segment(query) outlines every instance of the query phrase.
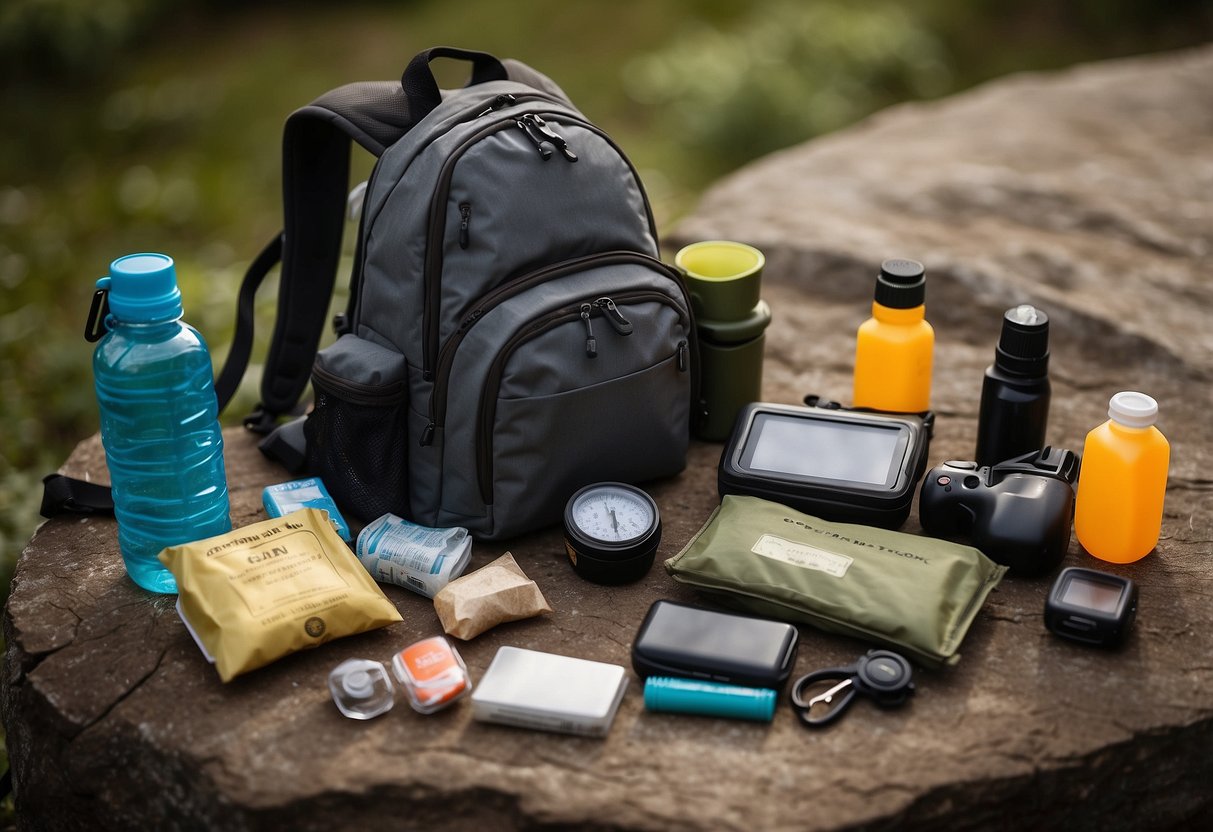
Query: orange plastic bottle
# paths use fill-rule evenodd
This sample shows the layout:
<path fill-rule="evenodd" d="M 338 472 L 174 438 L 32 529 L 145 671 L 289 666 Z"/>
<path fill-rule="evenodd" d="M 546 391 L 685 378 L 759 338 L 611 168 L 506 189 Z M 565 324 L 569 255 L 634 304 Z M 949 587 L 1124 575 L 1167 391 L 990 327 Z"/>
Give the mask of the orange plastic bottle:
<path fill-rule="evenodd" d="M 1155 548 L 1160 535 L 1169 462 L 1169 442 L 1154 425 L 1158 410 L 1157 402 L 1148 395 L 1136 392 L 1121 392 L 1113 396 L 1109 405 L 1110 420 L 1090 431 L 1085 440 L 1075 507 L 1075 531 L 1080 544 L 1089 554 L 1108 562 L 1127 563 L 1139 560 Z"/>
<path fill-rule="evenodd" d="M 929 408 L 934 338 L 933 328 L 925 319 L 925 268 L 914 260 L 895 259 L 884 261 L 877 279 L 871 318 L 863 323 L 858 330 L 854 375 L 853 406 L 893 412 L 921 412 Z"/>

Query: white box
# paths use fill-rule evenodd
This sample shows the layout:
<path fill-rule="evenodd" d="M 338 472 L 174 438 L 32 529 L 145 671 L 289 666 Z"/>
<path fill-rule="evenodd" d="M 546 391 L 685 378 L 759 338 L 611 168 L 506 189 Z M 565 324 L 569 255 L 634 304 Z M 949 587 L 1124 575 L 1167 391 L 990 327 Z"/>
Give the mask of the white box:
<path fill-rule="evenodd" d="M 605 736 L 611 726 L 627 685 L 625 669 L 620 666 L 507 646 L 499 649 L 472 695 L 473 717 L 481 721 L 589 736 Z"/>

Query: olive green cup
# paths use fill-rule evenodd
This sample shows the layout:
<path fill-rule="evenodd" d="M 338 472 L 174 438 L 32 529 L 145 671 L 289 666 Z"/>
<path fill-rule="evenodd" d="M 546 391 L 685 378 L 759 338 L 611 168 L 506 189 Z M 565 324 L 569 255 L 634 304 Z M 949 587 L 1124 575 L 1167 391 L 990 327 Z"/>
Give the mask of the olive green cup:
<path fill-rule="evenodd" d="M 675 264 L 684 274 L 696 318 L 702 409 L 692 428 L 699 438 L 711 441 L 723 441 L 729 437 L 738 412 L 748 403 L 761 400 L 763 358 L 766 328 L 771 320 L 770 307 L 760 298 L 761 276 L 765 260 L 761 251 L 745 244 L 725 241 L 704 241 L 685 246 L 675 255 Z"/>

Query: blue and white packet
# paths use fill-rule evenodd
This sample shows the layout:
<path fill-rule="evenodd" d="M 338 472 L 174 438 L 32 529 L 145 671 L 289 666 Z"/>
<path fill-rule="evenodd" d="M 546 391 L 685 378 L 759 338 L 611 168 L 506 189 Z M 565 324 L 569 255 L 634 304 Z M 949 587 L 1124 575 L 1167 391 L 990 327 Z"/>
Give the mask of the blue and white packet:
<path fill-rule="evenodd" d="M 376 581 L 395 584 L 431 598 L 451 580 L 461 575 L 469 562 L 473 540 L 466 528 L 431 528 L 418 525 L 391 514 L 386 514 L 366 526 L 358 536 L 355 551 L 358 558 Z"/>
<path fill-rule="evenodd" d="M 315 477 L 268 486 L 263 491 L 263 504 L 268 516 L 274 519 L 302 508 L 313 508 L 326 511 L 341 539 L 348 543 L 352 540 L 349 527 L 339 511 L 321 480 Z"/>

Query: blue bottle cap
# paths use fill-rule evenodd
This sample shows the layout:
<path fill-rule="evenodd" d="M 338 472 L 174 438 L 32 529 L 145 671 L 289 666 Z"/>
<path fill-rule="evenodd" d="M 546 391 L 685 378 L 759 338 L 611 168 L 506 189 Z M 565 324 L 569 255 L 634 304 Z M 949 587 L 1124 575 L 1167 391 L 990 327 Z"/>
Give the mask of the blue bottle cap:
<path fill-rule="evenodd" d="M 140 323 L 169 320 L 180 317 L 182 313 L 181 295 L 177 285 L 174 261 L 166 255 L 154 253 L 138 253 L 117 258 L 110 266 L 109 276 L 97 280 L 97 289 L 109 289 L 109 309 L 116 319 L 123 322 Z"/>

